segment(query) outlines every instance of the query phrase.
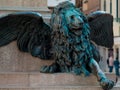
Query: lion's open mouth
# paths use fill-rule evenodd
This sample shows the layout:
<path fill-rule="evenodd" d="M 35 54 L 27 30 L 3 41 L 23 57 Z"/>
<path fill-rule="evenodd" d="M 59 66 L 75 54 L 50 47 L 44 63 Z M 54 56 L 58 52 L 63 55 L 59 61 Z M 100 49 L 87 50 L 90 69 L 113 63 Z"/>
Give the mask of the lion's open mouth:
<path fill-rule="evenodd" d="M 77 36 L 82 34 L 82 31 L 83 27 L 78 27 L 80 28 L 72 28 L 71 31 L 73 33 L 76 35 L 77 35 Z"/>
<path fill-rule="evenodd" d="M 83 28 L 83 23 L 81 23 L 77 25 L 75 24 L 71 24 L 72 29 L 77 30 L 82 30 Z"/>
<path fill-rule="evenodd" d="M 84 27 L 74 28 L 73 26 L 72 30 L 76 31 L 80 31 L 79 30 L 81 31 L 83 28 Z"/>

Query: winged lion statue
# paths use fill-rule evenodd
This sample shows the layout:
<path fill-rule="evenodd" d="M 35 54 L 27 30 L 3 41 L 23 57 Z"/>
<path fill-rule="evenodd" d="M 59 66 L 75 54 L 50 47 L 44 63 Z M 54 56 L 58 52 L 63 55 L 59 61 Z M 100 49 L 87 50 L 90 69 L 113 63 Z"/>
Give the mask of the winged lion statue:
<path fill-rule="evenodd" d="M 15 40 L 17 41 L 17 45 L 20 51 L 27 52 L 31 54 L 33 56 L 37 57 L 41 59 L 49 59 L 53 58 L 55 61 L 52 65 L 48 66 L 45 66 L 41 67 L 40 72 L 45 73 L 67 72 L 72 72 L 78 75 L 82 73 L 86 76 L 89 76 L 90 73 L 93 73 L 97 78 L 97 79 L 104 90 L 108 90 L 112 88 L 114 86 L 114 82 L 113 81 L 108 79 L 104 73 L 100 68 L 98 64 L 100 60 L 100 56 L 99 52 L 96 47 L 95 44 L 103 46 L 108 48 L 112 48 L 113 44 L 113 16 L 107 13 L 99 11 L 92 13 L 87 16 L 86 16 L 77 8 L 71 3 L 68 1 L 61 3 L 54 8 L 52 13 L 51 16 L 50 24 L 49 25 L 45 23 L 40 13 L 34 12 L 21 12 L 9 14 L 0 18 L 0 46 L 2 46 L 6 45 Z"/>

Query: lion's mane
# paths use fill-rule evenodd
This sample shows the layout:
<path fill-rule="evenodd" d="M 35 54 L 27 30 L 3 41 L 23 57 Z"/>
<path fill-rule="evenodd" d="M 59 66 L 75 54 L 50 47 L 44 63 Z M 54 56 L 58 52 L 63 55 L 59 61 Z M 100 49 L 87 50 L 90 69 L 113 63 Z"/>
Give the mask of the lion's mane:
<path fill-rule="evenodd" d="M 83 65 L 86 70 L 87 61 L 88 62 L 89 62 L 89 58 L 93 56 L 92 53 L 92 48 L 90 44 L 89 37 L 90 32 L 89 29 L 90 29 L 86 18 L 84 14 L 71 3 L 67 2 L 62 3 L 58 5 L 58 6 L 54 8 L 52 15 L 51 21 L 51 25 L 53 29 L 52 34 L 53 46 L 54 58 L 56 62 L 60 67 L 60 71 L 64 72 L 68 72 L 76 70 L 76 68 L 80 69 Z M 76 35 L 76 30 L 70 30 L 66 22 L 65 13 L 70 10 L 72 10 L 73 9 L 80 13 L 84 22 L 83 28 L 82 29 L 82 34 L 80 34 L 81 32 L 78 31 Z"/>

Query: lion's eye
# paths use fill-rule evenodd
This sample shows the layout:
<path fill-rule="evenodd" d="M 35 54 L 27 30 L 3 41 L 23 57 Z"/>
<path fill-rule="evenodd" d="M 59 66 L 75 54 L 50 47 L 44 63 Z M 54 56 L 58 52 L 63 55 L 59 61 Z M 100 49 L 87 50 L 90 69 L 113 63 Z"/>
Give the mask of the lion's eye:
<path fill-rule="evenodd" d="M 72 14 L 71 19 L 74 19 L 74 15 L 73 16 Z"/>
<path fill-rule="evenodd" d="M 82 18 L 82 15 L 80 15 L 78 16 Z"/>

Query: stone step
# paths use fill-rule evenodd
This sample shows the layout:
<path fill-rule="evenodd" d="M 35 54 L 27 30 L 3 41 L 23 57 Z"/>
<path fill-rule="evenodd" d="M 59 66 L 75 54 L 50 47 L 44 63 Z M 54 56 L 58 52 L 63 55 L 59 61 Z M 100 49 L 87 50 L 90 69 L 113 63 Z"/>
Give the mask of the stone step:
<path fill-rule="evenodd" d="M 46 7 L 9 7 L 5 6 L 7 7 L 3 7 L 1 8 L 0 6 L 0 16 L 4 16 L 10 13 L 21 12 L 31 12 L 31 11 L 35 12 L 39 12 L 42 16 L 43 17 L 45 22 L 49 23 L 49 22 L 51 15 L 51 11 Z"/>
<path fill-rule="evenodd" d="M 47 0 L 30 0 L 32 1 L 28 0 L 0 0 L 0 7 L 6 7 L 4 6 L 11 7 L 25 7 L 23 6 L 28 7 L 47 7 Z"/>
<path fill-rule="evenodd" d="M 5 6 L 4 8 L 0 9 L 0 15 L 2 16 L 10 13 L 19 12 L 31 12 L 31 11 L 35 12 L 39 12 L 43 15 L 50 16 L 51 15 L 51 11 L 47 8 L 41 8 L 43 7 L 37 8 L 31 8 L 27 7 L 17 8 L 10 8 L 10 10 L 7 6 L 7 9 Z"/>
<path fill-rule="evenodd" d="M 48 74 L 36 72 L 0 72 L 0 90 L 102 90 L 98 82 L 97 81 L 95 76 L 91 74 L 89 77 L 79 76 L 77 76 L 71 73 L 62 73 Z M 106 73 L 107 76 L 111 79 L 115 81 L 116 80 L 116 76 L 114 74 L 110 74 Z M 116 86 L 111 90 L 119 90 L 120 86 L 116 84 Z"/>
<path fill-rule="evenodd" d="M 26 87 L 3 87 L 5 88 L 0 87 L 0 90 L 104 90 L 99 86 L 42 86 L 38 88 Z M 116 86 L 112 89 L 110 90 L 120 90 L 120 87 L 118 86 Z"/>

